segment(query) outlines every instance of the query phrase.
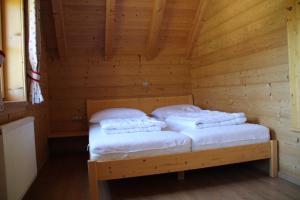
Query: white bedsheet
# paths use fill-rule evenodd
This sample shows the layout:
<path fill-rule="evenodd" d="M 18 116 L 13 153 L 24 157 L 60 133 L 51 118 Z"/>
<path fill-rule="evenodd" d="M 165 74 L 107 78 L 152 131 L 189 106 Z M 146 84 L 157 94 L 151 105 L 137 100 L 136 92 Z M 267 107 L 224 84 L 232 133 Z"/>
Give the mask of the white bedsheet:
<path fill-rule="evenodd" d="M 261 125 L 253 124 L 246 123 L 246 124 L 227 126 L 206 128 L 202 129 L 192 128 L 188 128 L 177 125 L 172 124 L 168 124 L 167 130 L 175 130 L 191 138 L 192 140 L 192 151 L 197 151 L 218 148 L 236 146 L 250 144 L 263 143 L 269 141 L 270 139 L 269 129 Z"/>
<path fill-rule="evenodd" d="M 120 134 L 108 135 L 102 132 L 100 126 L 91 126 L 89 133 L 89 140 L 90 160 L 110 160 L 141 157 L 146 157 L 160 155 L 180 153 L 187 152 L 191 152 L 191 139 L 187 136 L 183 134 L 178 133 L 169 131 L 147 132 L 143 132 L 124 134 Z"/>

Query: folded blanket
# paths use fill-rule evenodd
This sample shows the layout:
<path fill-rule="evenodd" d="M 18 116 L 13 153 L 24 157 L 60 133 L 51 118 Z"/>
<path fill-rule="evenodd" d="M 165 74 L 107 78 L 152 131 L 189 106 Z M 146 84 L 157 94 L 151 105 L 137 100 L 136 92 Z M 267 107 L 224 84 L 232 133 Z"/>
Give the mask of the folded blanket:
<path fill-rule="evenodd" d="M 100 121 L 101 129 L 106 130 L 115 130 L 134 129 L 139 129 L 137 130 L 143 129 L 157 127 L 161 129 L 166 127 L 166 123 L 149 117 L 144 117 L 140 118 L 136 118 L 116 119 L 108 119 Z"/>
<path fill-rule="evenodd" d="M 103 133 L 108 134 L 121 134 L 128 133 L 145 132 L 154 132 L 161 131 L 161 127 L 157 126 L 153 126 L 151 127 L 143 128 L 139 128 L 123 129 L 102 129 Z"/>
<path fill-rule="evenodd" d="M 166 120 L 167 123 L 177 124 L 189 127 L 206 128 L 211 127 L 215 127 L 229 125 L 236 125 L 246 123 L 247 119 L 244 113 L 228 113 L 216 111 L 214 111 L 205 110 L 195 113 L 186 113 L 168 117 Z"/>

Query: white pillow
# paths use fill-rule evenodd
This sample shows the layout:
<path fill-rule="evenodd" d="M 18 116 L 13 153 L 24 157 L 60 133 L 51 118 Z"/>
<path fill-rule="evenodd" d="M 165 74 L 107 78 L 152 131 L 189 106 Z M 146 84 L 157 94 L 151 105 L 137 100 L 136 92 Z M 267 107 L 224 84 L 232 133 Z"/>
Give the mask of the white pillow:
<path fill-rule="evenodd" d="M 164 128 L 166 127 L 166 123 L 162 121 L 158 120 L 154 118 L 146 117 L 135 118 L 117 119 L 107 119 L 100 121 L 101 129 L 106 130 L 114 130 L 133 129 L 141 129 L 141 131 L 144 127 L 145 129 L 155 127 Z"/>
<path fill-rule="evenodd" d="M 180 104 L 182 105 L 177 105 L 161 107 L 155 110 L 151 113 L 152 115 L 153 116 L 161 120 L 165 120 L 168 117 L 172 115 L 184 113 L 198 112 L 202 110 L 202 109 L 196 106 L 188 104 Z"/>
<path fill-rule="evenodd" d="M 148 116 L 143 112 L 137 109 L 125 108 L 112 108 L 110 109 L 106 109 L 93 114 L 90 119 L 89 122 L 92 123 L 98 123 L 105 119 L 115 119 L 132 118 L 136 118 Z"/>

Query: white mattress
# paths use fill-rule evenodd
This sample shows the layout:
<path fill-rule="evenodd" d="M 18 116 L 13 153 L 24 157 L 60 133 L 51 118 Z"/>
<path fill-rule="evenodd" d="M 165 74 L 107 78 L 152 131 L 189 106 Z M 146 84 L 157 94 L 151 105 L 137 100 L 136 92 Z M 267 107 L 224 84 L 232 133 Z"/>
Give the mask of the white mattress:
<path fill-rule="evenodd" d="M 269 129 L 261 125 L 253 124 L 246 123 L 246 124 L 227 126 L 216 127 L 200 129 L 194 128 L 188 128 L 180 126 L 173 124 L 168 124 L 167 130 L 175 130 L 191 138 L 192 140 L 192 151 L 197 151 L 218 148 L 236 146 L 250 144 L 263 143 L 269 141 L 270 139 Z"/>
<path fill-rule="evenodd" d="M 171 154 L 182 153 L 191 151 L 191 139 L 186 135 L 175 132 L 169 131 L 147 132 L 143 132 L 123 134 L 117 134 L 109 135 L 102 133 L 100 126 L 91 126 L 89 133 L 89 142 L 90 160 L 110 160 L 130 158 L 143 157 Z"/>

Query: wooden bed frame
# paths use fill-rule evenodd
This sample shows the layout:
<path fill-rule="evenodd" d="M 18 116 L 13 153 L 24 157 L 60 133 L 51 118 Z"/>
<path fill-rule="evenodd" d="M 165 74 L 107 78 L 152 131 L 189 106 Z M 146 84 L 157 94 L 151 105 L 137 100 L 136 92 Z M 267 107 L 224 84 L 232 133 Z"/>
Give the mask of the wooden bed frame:
<path fill-rule="evenodd" d="M 175 172 L 180 172 L 188 170 L 205 168 L 210 167 L 259 160 L 266 159 L 270 159 L 270 168 L 269 172 L 271 177 L 276 177 L 278 172 L 277 149 L 277 140 L 271 140 L 265 143 L 245 145 L 192 152 L 168 155 L 149 157 L 116 160 L 110 161 L 101 161 L 89 160 L 88 165 L 90 197 L 93 200 L 99 199 L 102 188 L 99 181 L 103 181 L 133 177 L 166 173 Z M 142 98 L 111 100 L 87 100 L 87 115 L 89 119 L 93 113 L 94 113 L 107 108 L 120 107 L 127 107 L 140 109 L 147 113 L 149 113 L 156 108 L 167 105 L 184 104 L 193 104 L 193 100 L 192 96 L 178 96 L 174 97 L 164 97 Z"/>

